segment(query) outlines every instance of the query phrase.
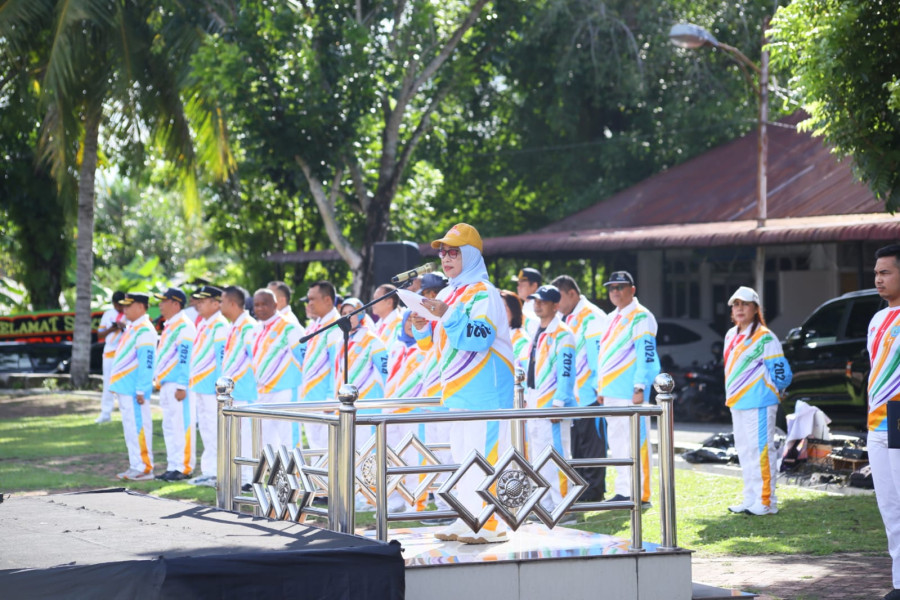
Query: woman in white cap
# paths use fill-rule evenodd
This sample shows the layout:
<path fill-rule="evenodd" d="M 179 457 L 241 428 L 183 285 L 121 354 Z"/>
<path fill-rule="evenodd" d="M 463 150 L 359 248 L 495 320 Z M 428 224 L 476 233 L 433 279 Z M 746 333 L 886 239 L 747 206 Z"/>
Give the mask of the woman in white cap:
<path fill-rule="evenodd" d="M 780 393 L 791 383 L 792 373 L 777 337 L 766 326 L 758 293 L 749 287 L 741 286 L 728 301 L 734 326 L 726 334 L 724 344 L 726 403 L 731 410 L 735 443 L 743 474 L 744 497 L 742 503 L 728 507 L 731 512 L 758 515 L 778 513 L 775 489 L 776 467 L 776 452 L 774 444 L 775 419 Z"/>

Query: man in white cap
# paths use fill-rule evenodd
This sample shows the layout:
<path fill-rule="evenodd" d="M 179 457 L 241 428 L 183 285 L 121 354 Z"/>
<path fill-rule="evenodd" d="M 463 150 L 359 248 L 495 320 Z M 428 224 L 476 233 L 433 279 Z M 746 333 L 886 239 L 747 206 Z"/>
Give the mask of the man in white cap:
<path fill-rule="evenodd" d="M 625 406 L 640 405 L 649 402 L 651 384 L 661 368 L 656 348 L 657 322 L 651 312 L 637 301 L 633 276 L 628 271 L 616 271 L 611 274 L 608 281 L 604 283 L 615 310 L 607 315 L 600 344 L 598 403 L 608 406 Z M 634 501 L 649 507 L 651 455 L 649 444 L 649 418 L 640 418 L 640 457 L 631 457 L 631 437 L 628 417 L 609 417 L 607 431 L 610 456 L 614 458 L 632 458 L 640 463 L 641 483 L 641 498 Z M 616 467 L 615 495 L 608 501 L 631 501 L 632 479 L 632 467 Z"/>

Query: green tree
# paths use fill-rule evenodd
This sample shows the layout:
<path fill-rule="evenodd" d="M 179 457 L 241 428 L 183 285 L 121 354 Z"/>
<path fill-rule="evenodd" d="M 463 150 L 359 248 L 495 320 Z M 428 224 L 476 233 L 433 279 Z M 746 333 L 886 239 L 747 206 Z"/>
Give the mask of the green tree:
<path fill-rule="evenodd" d="M 27 70 L 38 60 L 33 52 L 19 55 L 17 65 L 6 64 L 0 79 L 0 151 L 4 158 L 0 181 L 0 214 L 5 215 L 8 231 L 2 233 L 7 247 L 3 249 L 12 259 L 4 267 L 11 276 L 21 282 L 28 291 L 26 303 L 35 309 L 58 309 L 60 294 L 67 283 L 66 272 L 71 254 L 71 220 L 74 206 L 70 185 L 59 188 L 45 167 L 37 163 L 35 152 L 40 121 L 39 98 Z"/>
<path fill-rule="evenodd" d="M 195 113 L 194 128 L 199 142 L 213 142 L 223 138 L 219 120 L 210 116 L 209 100 L 191 92 L 186 67 L 205 30 L 216 25 L 216 14 L 174 1 L 126 0 L 6 0 L 0 3 L 0 37 L 6 41 L 1 60 L 14 65 L 17 57 L 32 51 L 40 40 L 48 40 L 49 48 L 45 61 L 34 73 L 45 110 L 40 141 L 41 155 L 51 166 L 51 172 L 58 183 L 77 172 L 76 310 L 71 378 L 75 386 L 86 384 L 89 362 L 95 172 L 100 154 L 100 129 L 104 127 L 104 140 L 120 140 L 119 145 L 109 145 L 134 165 L 142 165 L 145 145 L 149 141 L 169 159 L 183 166 L 188 200 L 196 200 L 196 183 L 193 173 L 195 154 L 188 114 Z M 208 150 L 203 157 L 216 159 L 213 164 L 220 173 L 229 167 L 229 155 Z"/>
<path fill-rule="evenodd" d="M 850 157 L 856 174 L 886 206 L 893 213 L 900 208 L 900 103 L 898 93 L 898 79 L 900 72 L 900 6 L 897 2 L 874 0 L 797 0 L 779 9 L 770 27 L 772 62 L 791 70 L 791 85 L 809 116 L 799 127 L 822 137 L 839 155 Z"/>
<path fill-rule="evenodd" d="M 235 127 L 244 133 L 239 156 L 281 172 L 275 183 L 293 199 L 292 189 L 297 183 L 288 169 L 299 167 L 305 183 L 303 191 L 314 201 L 329 240 L 354 272 L 354 292 L 368 294 L 373 284 L 371 271 L 374 243 L 385 240 L 391 223 L 391 208 L 421 141 L 442 118 L 447 99 L 468 87 L 473 71 L 486 60 L 499 32 L 497 10 L 485 8 L 489 1 L 445 2 L 434 0 L 341 3 L 312 1 L 294 4 L 267 0 L 244 0 L 227 33 L 210 43 L 196 63 L 211 87 L 228 101 Z M 513 1 L 512 8 L 525 4 Z"/>

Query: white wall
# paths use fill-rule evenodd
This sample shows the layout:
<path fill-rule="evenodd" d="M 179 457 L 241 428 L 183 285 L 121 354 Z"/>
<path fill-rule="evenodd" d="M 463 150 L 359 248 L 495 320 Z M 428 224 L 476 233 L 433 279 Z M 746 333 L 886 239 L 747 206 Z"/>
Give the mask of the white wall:
<path fill-rule="evenodd" d="M 638 251 L 637 256 L 637 273 L 633 274 L 636 278 L 637 296 L 641 304 L 648 308 L 654 315 L 661 315 L 663 307 L 662 291 L 663 277 L 663 254 L 661 250 L 654 250 L 650 251 Z"/>
<path fill-rule="evenodd" d="M 834 270 L 791 271 L 778 273 L 779 305 L 781 310 L 779 316 L 768 323 L 769 327 L 779 338 L 783 338 L 791 328 L 800 326 L 805 319 L 814 309 L 827 300 L 832 298 L 836 295 L 837 285 L 837 276 Z"/>

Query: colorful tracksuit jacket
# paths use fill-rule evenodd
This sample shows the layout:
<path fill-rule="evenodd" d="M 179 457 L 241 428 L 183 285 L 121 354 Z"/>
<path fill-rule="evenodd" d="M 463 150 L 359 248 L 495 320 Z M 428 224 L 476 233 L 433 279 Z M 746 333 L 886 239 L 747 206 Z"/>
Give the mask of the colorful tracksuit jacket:
<path fill-rule="evenodd" d="M 627 307 L 613 311 L 605 318 L 605 330 L 601 338 L 600 347 L 598 393 L 603 396 L 626 399 L 634 397 L 633 387 L 639 384 L 644 386 L 645 401 L 649 400 L 651 384 L 661 368 L 656 348 L 657 323 L 652 313 L 640 304 L 636 298 Z"/>
<path fill-rule="evenodd" d="M 385 397 L 385 383 L 387 376 L 387 353 L 381 339 L 365 327 L 360 327 L 351 333 L 348 344 L 348 382 L 357 387 L 359 394 L 359 399 Z M 334 369 L 336 390 L 344 383 L 344 357 L 343 342 L 337 352 Z"/>
<path fill-rule="evenodd" d="M 397 338 L 399 336 L 402 325 L 402 320 L 403 310 L 398 307 L 392 311 L 384 318 L 378 321 L 375 326 L 374 332 L 382 341 L 386 350 L 390 353 Z"/>
<path fill-rule="evenodd" d="M 868 384 L 868 396 L 869 402 L 868 431 L 887 431 L 887 402 L 892 401 L 900 401 L 900 307 L 886 307 L 876 313 L 870 322 L 867 337 L 867 346 L 870 358 L 871 366 Z"/>
<path fill-rule="evenodd" d="M 301 348 L 302 359 L 301 364 L 302 382 L 300 388 L 300 401 L 325 401 L 335 399 L 336 394 L 334 370 L 335 360 L 340 349 L 343 345 L 343 335 L 339 327 L 332 327 L 329 331 L 311 338 Z M 307 328 L 304 335 L 308 335 L 337 320 L 340 316 L 336 309 L 332 309 L 328 314 L 311 322 Z"/>
<path fill-rule="evenodd" d="M 534 404 L 529 408 L 567 407 L 576 405 L 575 392 L 575 338 L 570 328 L 556 316 L 544 331 L 537 335 L 528 348 L 528 364 L 526 364 L 526 373 L 530 368 L 531 353 L 534 348 L 535 353 L 533 398 Z"/>
<path fill-rule="evenodd" d="M 153 381 L 158 335 L 149 317 L 145 314 L 126 328 L 118 344 L 110 377 L 110 390 L 117 394 L 132 396 L 142 393 L 146 400 L 150 399 L 153 388 Z"/>
<path fill-rule="evenodd" d="M 104 344 L 103 359 L 114 359 L 118 343 L 121 338 L 123 331 L 116 330 L 109 333 L 104 339 Z M 118 312 L 114 308 L 105 311 L 101 318 L 99 329 L 108 329 L 113 324 L 119 322 L 127 325 L 127 321 L 123 313 Z"/>
<path fill-rule="evenodd" d="M 435 345 L 441 376 L 443 405 L 448 408 L 479 410 L 498 408 L 511 408 L 513 401 L 513 355 L 505 304 L 496 289 L 488 282 L 480 281 L 473 284 L 443 288 L 436 298 L 448 304 L 449 308 L 440 320 L 428 324 L 424 330 L 413 330 L 417 343 L 424 351 Z"/>
<path fill-rule="evenodd" d="M 209 318 L 200 321 L 197 327 L 197 333 L 192 350 L 190 372 L 190 390 L 198 394 L 211 395 L 216 393 L 215 383 L 221 374 L 223 355 L 229 324 L 219 311 Z"/>
<path fill-rule="evenodd" d="M 596 401 L 598 381 L 598 367 L 600 343 L 604 331 L 603 327 L 606 315 L 600 308 L 591 303 L 583 295 L 570 314 L 565 317 L 564 321 L 572 331 L 575 338 L 575 348 L 576 352 L 575 365 L 576 380 L 575 387 L 575 395 L 579 406 L 586 406 Z"/>
<path fill-rule="evenodd" d="M 158 344 L 155 374 L 155 380 L 158 387 L 165 383 L 174 383 L 177 389 L 188 390 L 190 379 L 190 362 L 193 345 L 196 335 L 196 330 L 193 323 L 185 316 L 184 311 L 180 311 L 166 322 Z"/>
<path fill-rule="evenodd" d="M 222 365 L 222 375 L 230 378 L 234 381 L 233 400 L 241 402 L 255 402 L 257 398 L 257 387 L 252 364 L 252 350 L 258 329 L 256 320 L 251 317 L 248 312 L 244 311 L 238 317 L 230 326 L 225 343 Z"/>
<path fill-rule="evenodd" d="M 386 397 L 395 398 L 410 398 L 422 396 L 423 376 L 425 372 L 425 362 L 428 352 L 415 344 L 407 346 L 401 342 L 395 344 L 386 384 L 385 393 Z M 404 409 L 402 412 L 409 412 Z"/>
<path fill-rule="evenodd" d="M 524 369 L 528 361 L 529 355 L 530 340 L 524 326 L 515 329 L 511 329 L 511 340 L 513 351 L 514 363 L 514 367 Z"/>
<path fill-rule="evenodd" d="M 259 394 L 267 394 L 288 389 L 296 390 L 301 384 L 301 375 L 300 366 L 302 359 L 302 350 L 299 340 L 303 335 L 299 327 L 280 314 L 276 313 L 266 321 L 259 322 L 257 333 L 252 345 L 252 365 Z"/>
<path fill-rule="evenodd" d="M 749 329 L 739 333 L 736 326 L 730 329 L 724 338 L 724 364 L 725 370 L 726 404 L 730 408 L 740 410 L 757 409 L 779 403 L 779 392 L 785 389 L 792 380 L 792 372 L 783 354 L 782 347 L 776 336 L 764 326 L 758 326 L 752 336 L 748 336 Z"/>

